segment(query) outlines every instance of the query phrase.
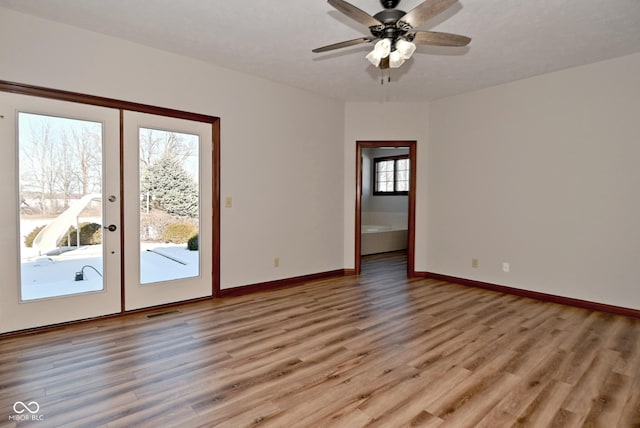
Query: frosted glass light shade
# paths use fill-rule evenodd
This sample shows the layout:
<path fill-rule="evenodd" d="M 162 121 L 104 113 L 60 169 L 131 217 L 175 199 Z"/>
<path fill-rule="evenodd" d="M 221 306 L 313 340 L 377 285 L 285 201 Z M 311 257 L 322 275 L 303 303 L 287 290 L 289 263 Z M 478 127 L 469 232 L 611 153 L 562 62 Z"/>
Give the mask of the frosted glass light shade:
<path fill-rule="evenodd" d="M 377 67 L 380 63 L 382 58 L 379 56 L 377 54 L 375 50 L 373 50 L 368 54 L 366 55 L 366 59 L 373 65 Z"/>
<path fill-rule="evenodd" d="M 389 58 L 389 64 L 390 68 L 398 68 L 404 63 L 405 59 L 401 53 L 397 50 L 395 50 L 390 53 Z"/>
<path fill-rule="evenodd" d="M 403 39 L 398 39 L 395 43 L 395 47 L 397 52 L 402 56 L 404 60 L 409 59 L 416 49 L 416 45 L 411 42 L 407 41 Z"/>
<path fill-rule="evenodd" d="M 377 67 L 380 63 L 383 58 L 389 56 L 391 49 L 391 40 L 386 38 L 379 41 L 375 44 L 374 48 L 366 57 L 373 65 Z"/>

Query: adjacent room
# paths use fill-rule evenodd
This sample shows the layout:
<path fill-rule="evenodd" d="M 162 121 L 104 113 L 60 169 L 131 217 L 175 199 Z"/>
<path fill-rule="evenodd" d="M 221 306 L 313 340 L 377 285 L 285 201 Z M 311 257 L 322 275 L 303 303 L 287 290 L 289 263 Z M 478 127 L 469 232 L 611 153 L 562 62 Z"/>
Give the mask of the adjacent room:
<path fill-rule="evenodd" d="M 0 0 L 0 196 L 4 204 L 0 217 L 0 426 L 222 426 L 365 427 L 640 426 L 640 21 L 638 0 L 531 2 L 499 0 L 372 0 L 254 1 Z"/>

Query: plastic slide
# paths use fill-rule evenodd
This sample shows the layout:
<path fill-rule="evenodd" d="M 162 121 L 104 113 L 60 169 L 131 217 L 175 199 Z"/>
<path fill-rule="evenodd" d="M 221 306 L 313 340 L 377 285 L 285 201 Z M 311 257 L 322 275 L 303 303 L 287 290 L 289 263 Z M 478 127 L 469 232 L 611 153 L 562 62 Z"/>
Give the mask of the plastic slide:
<path fill-rule="evenodd" d="M 77 217 L 93 199 L 102 199 L 102 194 L 88 194 L 78 200 L 46 226 L 37 234 L 33 241 L 33 247 L 37 249 L 42 253 L 58 248 L 58 243 L 62 237 L 66 236 L 68 229 L 72 226 L 77 226 Z"/>

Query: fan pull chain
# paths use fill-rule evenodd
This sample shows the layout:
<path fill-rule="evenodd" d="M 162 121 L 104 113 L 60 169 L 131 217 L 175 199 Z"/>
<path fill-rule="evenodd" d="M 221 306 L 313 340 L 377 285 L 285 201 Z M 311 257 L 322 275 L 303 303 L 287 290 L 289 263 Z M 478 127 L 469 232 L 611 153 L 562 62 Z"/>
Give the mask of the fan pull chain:
<path fill-rule="evenodd" d="M 381 85 L 384 85 L 384 71 L 385 70 L 381 69 Z M 390 83 L 391 81 L 391 70 L 389 69 L 387 73 L 388 73 L 387 78 L 387 82 Z"/>

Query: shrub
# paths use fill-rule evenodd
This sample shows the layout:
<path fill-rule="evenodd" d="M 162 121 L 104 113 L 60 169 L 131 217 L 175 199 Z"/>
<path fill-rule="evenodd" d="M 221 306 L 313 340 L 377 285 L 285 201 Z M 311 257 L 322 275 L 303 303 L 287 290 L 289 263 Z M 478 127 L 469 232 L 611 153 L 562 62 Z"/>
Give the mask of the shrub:
<path fill-rule="evenodd" d="M 95 223 L 89 223 L 84 226 L 81 226 L 80 234 L 81 244 L 88 245 L 96 245 L 102 243 L 102 225 Z"/>
<path fill-rule="evenodd" d="M 30 233 L 25 236 L 25 240 L 24 242 L 26 247 L 30 248 L 33 246 L 33 242 L 35 238 L 38 234 L 47 225 L 41 225 L 43 226 L 38 226 L 33 229 Z"/>
<path fill-rule="evenodd" d="M 141 212 L 140 217 L 140 237 L 141 241 L 163 241 L 162 232 L 166 227 L 175 222 L 177 219 L 164 211 L 158 210 L 151 210 L 149 213 Z"/>
<path fill-rule="evenodd" d="M 179 218 L 157 209 L 149 211 L 149 213 L 141 212 L 140 217 L 140 238 L 142 242 L 160 241 L 164 241 L 163 232 L 168 226 L 174 223 L 188 223 L 193 225 L 197 231 L 198 223 L 198 219 L 184 218 Z M 192 233 L 189 237 L 193 235 Z"/>
<path fill-rule="evenodd" d="M 189 223 L 181 222 L 179 223 L 173 223 L 169 225 L 163 230 L 162 236 L 164 242 L 182 244 L 187 243 L 188 239 L 198 232 L 197 227 Z"/>
<path fill-rule="evenodd" d="M 193 251 L 198 251 L 199 247 L 199 234 L 197 233 L 191 237 L 187 242 L 187 246 L 188 250 Z"/>
<path fill-rule="evenodd" d="M 102 228 L 101 224 L 85 222 L 80 224 L 80 245 L 95 245 L 101 243 L 102 233 Z M 59 244 L 61 246 L 77 246 L 77 239 L 76 228 L 72 226 L 69 230 L 69 233 L 62 238 Z M 67 240 L 70 235 L 70 244 Z"/>

